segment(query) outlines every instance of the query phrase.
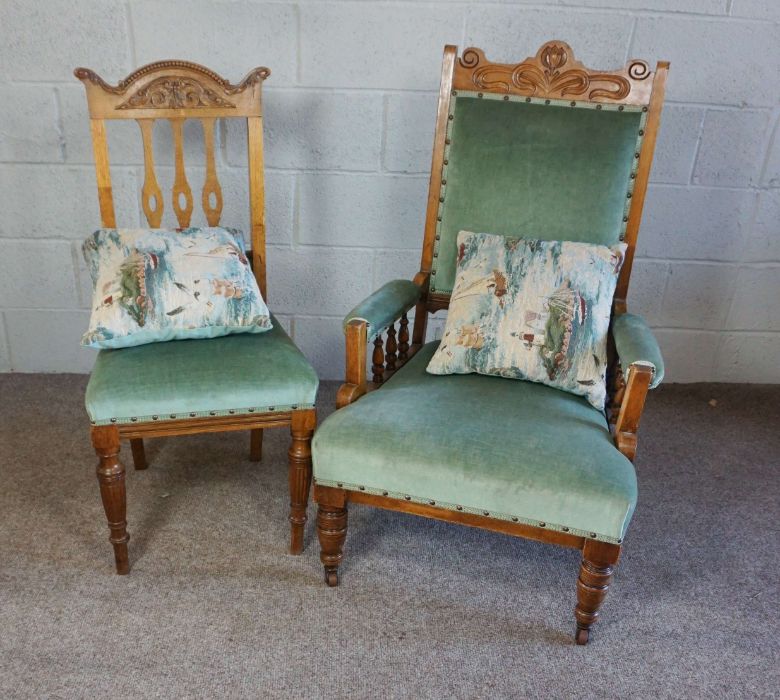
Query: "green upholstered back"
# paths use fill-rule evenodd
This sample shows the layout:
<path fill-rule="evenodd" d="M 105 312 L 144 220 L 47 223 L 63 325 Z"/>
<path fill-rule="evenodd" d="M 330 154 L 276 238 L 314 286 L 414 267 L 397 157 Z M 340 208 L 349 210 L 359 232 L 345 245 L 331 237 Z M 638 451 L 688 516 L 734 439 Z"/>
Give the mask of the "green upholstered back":
<path fill-rule="evenodd" d="M 646 114 L 642 107 L 506 96 L 490 93 L 459 91 L 452 96 L 444 157 L 439 211 L 430 290 L 436 293 L 450 293 L 454 284 L 457 234 L 461 229 L 537 239 L 585 241 L 610 245 L 623 238 Z"/>

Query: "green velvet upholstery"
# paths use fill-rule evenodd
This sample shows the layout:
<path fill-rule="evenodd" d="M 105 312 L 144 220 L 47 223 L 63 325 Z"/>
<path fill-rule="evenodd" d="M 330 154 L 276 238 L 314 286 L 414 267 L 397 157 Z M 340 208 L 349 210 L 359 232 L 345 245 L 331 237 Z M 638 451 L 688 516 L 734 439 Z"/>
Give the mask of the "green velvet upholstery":
<path fill-rule="evenodd" d="M 449 122 L 440 211 L 431 283 L 434 292 L 450 293 L 454 284 L 457 233 L 462 230 L 546 240 L 568 240 L 613 245 L 622 237 L 630 197 L 645 115 L 639 107 L 599 106 L 555 100 L 547 105 L 544 100 L 512 97 L 507 100 L 498 95 L 458 91 L 451 109 L 454 118 Z"/>
<path fill-rule="evenodd" d="M 313 471 L 318 484 L 387 495 L 481 514 L 579 534 L 611 542 L 621 542 L 636 503 L 637 489 L 633 465 L 615 448 L 603 414 L 589 405 L 586 399 L 539 384 L 478 375 L 431 376 L 424 370 L 439 343 L 428 343 L 379 390 L 334 413 L 322 424 L 313 438 Z"/>
<path fill-rule="evenodd" d="M 313 407 L 319 381 L 314 370 L 277 321 L 273 319 L 273 329 L 261 334 L 242 334 L 202 340 L 181 340 L 99 352 L 86 392 L 86 407 L 91 420 L 94 424 L 127 423 L 138 421 L 181 419 L 201 416 L 239 414 L 267 411 L 280 411 Z"/>
<path fill-rule="evenodd" d="M 653 364 L 655 371 L 649 388 L 656 388 L 661 382 L 664 375 L 664 363 L 660 348 L 650 328 L 642 317 L 632 314 L 625 313 L 617 316 L 613 319 L 612 332 L 617 352 L 624 374 L 633 362 L 643 362 Z"/>
<path fill-rule="evenodd" d="M 404 313 L 414 306 L 420 295 L 420 287 L 408 280 L 394 280 L 384 285 L 351 310 L 344 320 L 345 327 L 351 320 L 366 320 L 369 340 L 374 338 Z"/>

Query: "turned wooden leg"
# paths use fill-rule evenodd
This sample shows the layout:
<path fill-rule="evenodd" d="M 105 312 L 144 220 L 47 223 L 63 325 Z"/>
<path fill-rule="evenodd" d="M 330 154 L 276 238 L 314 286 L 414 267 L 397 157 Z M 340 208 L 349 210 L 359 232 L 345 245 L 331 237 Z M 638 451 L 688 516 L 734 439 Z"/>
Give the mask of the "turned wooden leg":
<path fill-rule="evenodd" d="M 250 461 L 255 462 L 261 461 L 262 453 L 263 433 L 263 429 L 252 429 L 250 432 Z"/>
<path fill-rule="evenodd" d="M 348 521 L 346 491 L 325 487 L 317 487 L 318 510 L 317 519 L 317 531 L 321 549 L 320 558 L 324 567 L 325 582 L 331 587 L 337 586 L 339 582 L 338 575 L 338 568 L 343 559 L 343 546 L 346 538 Z"/>
<path fill-rule="evenodd" d="M 592 541 L 587 541 L 583 549 L 583 555 L 577 585 L 577 604 L 575 611 L 577 626 L 575 636 L 575 640 L 578 645 L 588 644 L 590 629 L 599 617 L 599 610 L 607 594 L 614 568 L 620 553 L 620 546 Z"/>
<path fill-rule="evenodd" d="M 310 488 L 312 470 L 311 457 L 311 439 L 316 421 L 316 415 L 314 410 L 307 411 L 294 411 L 292 415 L 291 430 L 292 439 L 288 453 L 289 461 L 290 524 L 291 528 L 290 554 L 300 554 L 303 549 L 304 528 L 307 518 L 306 514 Z"/>
<path fill-rule="evenodd" d="M 136 439 L 131 439 L 130 442 L 134 466 L 135 470 L 142 470 L 147 469 L 148 465 L 146 458 L 143 439 L 140 438 Z"/>
<path fill-rule="evenodd" d="M 116 566 L 117 574 L 127 574 L 129 570 L 128 547 L 129 536 L 126 527 L 126 505 L 125 470 L 119 459 L 120 444 L 118 429 L 114 426 L 94 426 L 91 433 L 93 445 L 99 457 L 97 472 L 103 506 L 107 517 L 110 534 L 109 541 L 113 544 Z"/>

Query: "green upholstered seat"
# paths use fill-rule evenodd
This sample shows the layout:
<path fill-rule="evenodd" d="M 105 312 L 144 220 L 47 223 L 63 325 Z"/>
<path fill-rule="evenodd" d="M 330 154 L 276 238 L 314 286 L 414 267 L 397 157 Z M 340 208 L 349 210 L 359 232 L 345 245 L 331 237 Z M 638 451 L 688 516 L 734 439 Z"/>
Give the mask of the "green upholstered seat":
<path fill-rule="evenodd" d="M 115 350 L 100 350 L 87 388 L 86 407 L 91 420 L 96 424 L 121 423 L 272 411 L 313 407 L 319 381 L 314 370 L 277 321 L 273 318 L 274 328 L 263 334 L 239 334 L 210 339 L 171 341 Z"/>
<path fill-rule="evenodd" d="M 424 371 L 438 343 L 428 343 L 380 389 L 331 415 L 319 428 L 313 439 L 313 473 L 317 484 L 374 493 L 483 514 L 592 537 L 611 542 L 621 542 L 636 503 L 637 489 L 633 464 L 614 447 L 604 415 L 582 398 L 540 384 L 478 375 L 433 376 Z"/>

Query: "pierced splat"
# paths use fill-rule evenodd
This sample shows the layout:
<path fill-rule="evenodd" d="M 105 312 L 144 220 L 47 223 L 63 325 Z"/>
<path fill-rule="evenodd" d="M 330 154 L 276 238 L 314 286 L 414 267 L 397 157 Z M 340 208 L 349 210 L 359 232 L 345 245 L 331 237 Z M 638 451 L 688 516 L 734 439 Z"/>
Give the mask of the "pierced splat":
<path fill-rule="evenodd" d="M 186 176 L 184 165 L 183 142 L 183 119 L 171 119 L 171 124 L 174 142 L 175 162 L 175 176 L 172 193 L 173 208 L 180 227 L 185 228 L 189 226 L 193 209 L 193 201 L 192 192 Z"/>
<path fill-rule="evenodd" d="M 139 119 L 137 121 L 141 130 L 144 153 L 144 181 L 142 189 L 142 206 L 149 226 L 153 228 L 160 228 L 164 207 L 161 189 L 157 180 L 154 168 L 152 137 L 155 119 Z"/>
<path fill-rule="evenodd" d="M 216 172 L 214 149 L 214 138 L 215 118 L 205 118 L 200 120 L 203 128 L 206 163 L 206 175 L 202 192 L 202 207 L 209 226 L 219 226 L 223 205 L 222 191 Z M 212 206 L 212 195 L 214 202 Z"/>

